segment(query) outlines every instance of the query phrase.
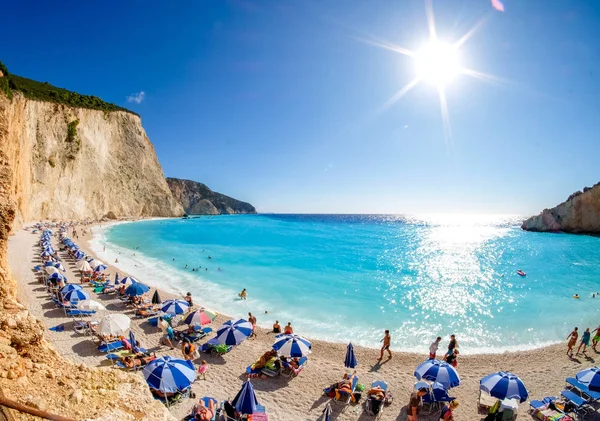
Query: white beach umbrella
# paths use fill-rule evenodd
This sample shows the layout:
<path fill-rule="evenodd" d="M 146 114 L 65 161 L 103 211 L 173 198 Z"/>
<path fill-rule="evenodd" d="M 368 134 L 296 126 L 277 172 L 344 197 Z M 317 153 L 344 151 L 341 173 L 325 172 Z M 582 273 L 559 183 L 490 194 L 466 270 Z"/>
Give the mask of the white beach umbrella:
<path fill-rule="evenodd" d="M 98 326 L 97 332 L 101 334 L 108 335 L 119 335 L 125 332 L 130 326 L 131 321 L 129 317 L 123 314 L 110 314 L 102 318 Z"/>
<path fill-rule="evenodd" d="M 106 307 L 102 304 L 94 300 L 88 299 L 80 301 L 77 304 L 77 309 L 82 310 L 106 310 Z"/>
<path fill-rule="evenodd" d="M 55 273 L 59 273 L 60 272 L 59 269 L 53 266 L 46 266 L 44 269 L 48 275 Z"/>
<path fill-rule="evenodd" d="M 92 270 L 92 268 L 88 262 L 84 260 L 81 260 L 76 263 L 77 270 L 78 269 L 84 272 L 91 272 Z"/>
<path fill-rule="evenodd" d="M 95 268 L 100 265 L 104 265 L 104 263 L 99 260 L 95 259 L 93 259 L 88 262 L 91 267 L 94 268 Z"/>

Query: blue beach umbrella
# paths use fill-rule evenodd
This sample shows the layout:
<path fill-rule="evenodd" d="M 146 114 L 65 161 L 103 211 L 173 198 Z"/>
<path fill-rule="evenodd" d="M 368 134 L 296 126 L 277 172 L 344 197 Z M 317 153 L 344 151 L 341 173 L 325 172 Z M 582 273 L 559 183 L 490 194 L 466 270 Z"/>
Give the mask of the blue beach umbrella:
<path fill-rule="evenodd" d="M 129 335 L 129 341 L 132 347 L 132 349 L 136 347 L 136 339 L 134 335 L 133 330 L 130 330 Z"/>
<path fill-rule="evenodd" d="M 178 359 L 168 356 L 155 359 L 146 365 L 143 370 L 143 374 L 149 387 L 164 393 L 173 393 L 187 389 L 195 381 L 196 375 L 195 369 L 193 363 L 189 361 Z"/>
<path fill-rule="evenodd" d="M 515 375 L 509 372 L 497 372 L 484 377 L 480 382 L 480 390 L 484 391 L 494 397 L 502 400 L 505 399 L 518 399 L 521 403 L 526 401 L 528 397 L 528 393 L 521 379 Z"/>
<path fill-rule="evenodd" d="M 415 369 L 414 376 L 419 380 L 423 379 L 435 382 L 438 382 L 448 389 L 460 385 L 460 379 L 456 370 L 449 364 L 435 359 L 431 359 L 424 362 Z"/>
<path fill-rule="evenodd" d="M 71 302 L 76 301 L 80 301 L 89 299 L 89 295 L 87 293 L 80 289 L 79 290 L 75 289 L 73 290 L 66 292 L 68 293 L 63 294 L 63 300 Z"/>
<path fill-rule="evenodd" d="M 122 278 L 119 282 L 123 284 L 132 283 L 132 284 L 138 282 L 139 282 L 136 278 L 128 276 L 129 277 L 126 277 Z"/>
<path fill-rule="evenodd" d="M 347 351 L 344 364 L 346 368 L 354 368 L 356 367 L 358 363 L 353 349 L 353 346 L 350 342 L 347 347 Z"/>
<path fill-rule="evenodd" d="M 77 290 L 82 290 L 82 288 L 80 285 L 74 284 L 68 284 L 61 288 L 60 293 L 64 295 L 65 294 L 70 291 Z"/>
<path fill-rule="evenodd" d="M 235 408 L 238 413 L 245 414 L 252 414 L 257 412 L 257 404 L 258 404 L 254 389 L 250 381 L 251 380 L 246 380 L 238 393 L 231 403 Z"/>
<path fill-rule="evenodd" d="M 66 270 L 64 266 L 63 267 L 62 263 L 58 262 L 54 262 L 52 266 L 53 266 L 58 269 L 64 272 L 66 272 Z"/>
<path fill-rule="evenodd" d="M 577 380 L 586 385 L 591 391 L 598 392 L 600 391 L 600 369 L 597 367 L 591 367 L 593 368 L 586 369 L 579 372 L 576 375 Z"/>
<path fill-rule="evenodd" d="M 135 282 L 126 288 L 125 293 L 126 294 L 130 296 L 137 296 L 142 295 L 150 290 L 150 289 L 147 285 L 137 282 Z"/>
<path fill-rule="evenodd" d="M 43 257 L 47 257 L 52 255 L 52 253 L 47 251 L 43 251 L 40 255 Z"/>
<path fill-rule="evenodd" d="M 48 279 L 49 279 L 56 282 L 62 281 L 66 282 L 67 281 L 66 277 L 56 272 L 49 275 Z"/>
<path fill-rule="evenodd" d="M 119 275 L 117 271 L 115 274 L 114 285 L 118 285 L 119 283 Z"/>
<path fill-rule="evenodd" d="M 102 272 L 107 269 L 107 266 L 103 264 L 100 264 L 94 268 L 94 272 Z"/>
<path fill-rule="evenodd" d="M 301 336 L 292 334 L 290 335 L 284 334 L 276 336 L 275 342 L 273 345 L 273 349 L 283 356 L 293 358 L 300 358 L 308 355 L 311 351 L 311 343 Z"/>
<path fill-rule="evenodd" d="M 75 252 L 74 257 L 78 260 L 82 259 L 85 255 L 81 250 L 79 250 Z"/>
<path fill-rule="evenodd" d="M 237 345 L 246 339 L 252 332 L 252 324 L 242 318 L 234 322 L 231 320 L 225 322 L 217 331 L 216 342 L 220 344 L 233 345 Z"/>
<path fill-rule="evenodd" d="M 167 300 L 162 303 L 161 310 L 162 312 L 174 315 L 181 314 L 185 313 L 189 307 L 189 303 L 183 300 L 178 299 L 176 300 Z"/>

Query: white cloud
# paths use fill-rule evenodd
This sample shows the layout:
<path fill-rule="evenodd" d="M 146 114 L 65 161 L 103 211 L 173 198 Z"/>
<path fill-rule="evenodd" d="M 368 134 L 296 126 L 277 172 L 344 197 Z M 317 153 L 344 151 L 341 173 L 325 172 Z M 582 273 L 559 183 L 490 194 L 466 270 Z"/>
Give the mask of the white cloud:
<path fill-rule="evenodd" d="M 130 103 L 134 103 L 138 104 L 142 103 L 145 98 L 145 92 L 143 91 L 139 91 L 141 92 L 137 93 L 127 96 L 127 101 Z"/>

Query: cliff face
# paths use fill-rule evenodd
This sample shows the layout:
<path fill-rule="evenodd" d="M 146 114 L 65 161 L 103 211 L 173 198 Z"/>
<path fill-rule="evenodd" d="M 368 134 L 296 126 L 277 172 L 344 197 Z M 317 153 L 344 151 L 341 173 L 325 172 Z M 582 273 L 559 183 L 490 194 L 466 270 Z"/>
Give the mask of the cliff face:
<path fill-rule="evenodd" d="M 530 231 L 538 231 L 543 232 L 548 231 L 574 233 L 600 234 L 600 183 L 598 183 L 590 188 L 585 188 L 583 192 L 577 192 L 571 195 L 566 201 L 551 209 L 545 209 L 541 214 L 532 217 L 523 222 L 522 229 Z"/>
<path fill-rule="evenodd" d="M 123 216 L 179 216 L 184 212 L 180 205 L 174 200 L 166 183 L 153 147 L 145 133 L 138 116 L 124 112 L 108 112 L 70 107 L 65 105 L 28 100 L 15 91 L 12 101 L 0 93 L 0 148 L 5 154 L 14 175 L 9 188 L 16 202 L 16 212 L 17 222 L 57 218 L 61 219 L 112 218 Z"/>
<path fill-rule="evenodd" d="M 167 183 L 175 199 L 181 203 L 186 213 L 192 215 L 206 214 L 210 215 L 225 214 L 255 214 L 256 210 L 251 204 L 237 200 L 222 194 L 213 191 L 205 185 L 201 183 L 189 180 L 185 180 L 174 178 L 167 178 Z"/>

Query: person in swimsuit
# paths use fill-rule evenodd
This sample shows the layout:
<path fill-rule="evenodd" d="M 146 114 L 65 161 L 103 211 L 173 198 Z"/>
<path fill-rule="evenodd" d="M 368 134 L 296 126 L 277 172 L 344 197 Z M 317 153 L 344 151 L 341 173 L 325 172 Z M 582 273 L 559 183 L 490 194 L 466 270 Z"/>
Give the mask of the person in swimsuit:
<path fill-rule="evenodd" d="M 388 350 L 387 351 L 390 359 L 392 358 L 392 354 L 390 348 L 391 341 L 391 337 L 389 333 L 389 330 L 385 330 L 385 334 L 383 339 L 379 342 L 384 342 L 380 351 L 380 356 L 378 360 L 379 361 L 381 361 L 383 357 L 384 351 Z"/>
<path fill-rule="evenodd" d="M 237 295 L 242 299 L 247 299 L 247 293 L 245 288 Z"/>
<path fill-rule="evenodd" d="M 453 410 L 457 408 L 459 404 L 457 400 L 453 400 L 444 406 L 441 411 L 440 417 L 440 421 L 454 421 L 453 414 Z"/>
<path fill-rule="evenodd" d="M 293 329 L 291 325 L 291 322 L 288 322 L 287 326 L 285 327 L 284 332 L 286 334 L 294 334 Z"/>
<path fill-rule="evenodd" d="M 385 398 L 385 392 L 380 386 L 376 386 L 376 387 L 370 389 L 367 393 L 368 396 L 373 398 L 377 400 L 384 400 Z"/>
<path fill-rule="evenodd" d="M 573 352 L 573 348 L 577 341 L 578 337 L 578 329 L 576 326 L 573 331 L 567 336 L 568 341 L 569 339 L 568 346 L 567 355 L 571 357 Z"/>
<path fill-rule="evenodd" d="M 593 335 L 592 343 L 594 351 L 596 351 L 596 347 L 598 343 L 599 341 L 600 343 L 600 325 L 591 333 L 595 333 L 594 337 Z"/>
<path fill-rule="evenodd" d="M 276 321 L 273 325 L 273 333 L 277 333 L 277 334 L 281 333 L 281 325 L 280 327 L 279 323 L 277 319 Z"/>
<path fill-rule="evenodd" d="M 249 337 L 251 338 L 257 336 L 255 331 L 256 329 L 257 320 L 255 316 L 254 317 L 250 311 L 248 314 L 248 321 L 251 323 L 252 327 L 252 331 Z"/>
<path fill-rule="evenodd" d="M 355 371 L 350 377 L 346 377 L 348 376 L 346 374 L 344 379 L 338 383 L 337 388 L 339 392 L 353 393 L 352 392 L 352 386 L 356 373 Z"/>
<path fill-rule="evenodd" d="M 209 400 L 208 407 L 206 407 L 204 401 L 201 399 L 197 405 L 195 405 L 193 409 L 194 419 L 200 421 L 211 421 L 215 413 L 215 408 L 214 401 L 211 399 Z"/>
<path fill-rule="evenodd" d="M 583 335 L 579 346 L 576 355 L 579 355 L 579 350 L 580 352 L 582 345 L 583 347 L 583 353 L 585 354 L 587 346 L 589 346 L 590 339 L 591 333 L 589 328 L 586 328 L 586 329 Z"/>

